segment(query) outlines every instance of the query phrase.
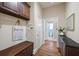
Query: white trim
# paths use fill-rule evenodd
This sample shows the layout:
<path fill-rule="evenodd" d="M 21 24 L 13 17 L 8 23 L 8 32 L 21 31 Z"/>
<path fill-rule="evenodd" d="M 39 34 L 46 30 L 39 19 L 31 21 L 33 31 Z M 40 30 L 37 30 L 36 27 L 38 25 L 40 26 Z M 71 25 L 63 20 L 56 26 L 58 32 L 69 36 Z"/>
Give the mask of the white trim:
<path fill-rule="evenodd" d="M 38 49 L 37 48 L 33 50 L 33 54 L 35 54 L 36 53 Z"/>
<path fill-rule="evenodd" d="M 44 27 L 45 25 L 44 32 L 44 39 L 46 40 L 47 39 L 46 28 L 46 24 L 47 22 L 51 22 L 56 23 L 58 29 L 58 17 L 53 17 L 51 18 L 45 18 L 44 17 L 45 21 Z M 53 20 L 54 19 L 56 20 Z"/>
<path fill-rule="evenodd" d="M 45 26 L 44 29 L 44 40 L 47 40 L 46 34 L 47 36 L 46 31 L 46 23 L 49 22 L 53 22 L 57 24 L 57 30 L 59 28 L 58 25 L 59 24 L 58 21 L 58 16 L 50 18 L 44 18 L 44 23 L 45 21 L 44 26 Z M 57 47 L 59 47 L 58 41 L 58 37 L 53 39 L 57 39 L 57 40 L 53 40 L 56 41 L 57 41 Z M 56 32 L 58 33 L 58 31 Z M 54 19 L 56 20 L 53 20 Z M 57 35 L 58 35 L 59 34 L 57 34 Z"/>

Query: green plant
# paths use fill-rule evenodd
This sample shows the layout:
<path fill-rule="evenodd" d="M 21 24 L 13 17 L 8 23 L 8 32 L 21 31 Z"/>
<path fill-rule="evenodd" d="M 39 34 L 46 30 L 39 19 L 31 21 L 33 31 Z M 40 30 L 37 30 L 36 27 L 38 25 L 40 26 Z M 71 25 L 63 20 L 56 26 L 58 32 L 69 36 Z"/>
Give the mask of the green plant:
<path fill-rule="evenodd" d="M 57 31 L 61 32 L 64 32 L 65 28 L 60 27 L 61 28 Z"/>

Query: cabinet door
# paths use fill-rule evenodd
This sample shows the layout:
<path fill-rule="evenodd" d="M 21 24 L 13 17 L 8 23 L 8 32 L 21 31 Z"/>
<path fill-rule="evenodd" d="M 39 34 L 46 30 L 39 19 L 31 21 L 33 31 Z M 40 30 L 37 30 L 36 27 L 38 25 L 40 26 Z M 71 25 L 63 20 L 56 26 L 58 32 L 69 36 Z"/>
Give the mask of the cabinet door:
<path fill-rule="evenodd" d="M 16 54 L 16 56 L 31 56 L 33 53 L 33 45 L 32 45 L 27 48 L 21 51 L 20 53 Z"/>
<path fill-rule="evenodd" d="M 28 18 L 30 18 L 30 8 L 25 4 L 23 4 L 23 15 Z"/>
<path fill-rule="evenodd" d="M 14 12 L 18 12 L 18 2 L 4 2 L 4 7 L 5 7 Z"/>
<path fill-rule="evenodd" d="M 22 2 L 18 2 L 19 14 L 22 15 L 23 15 L 23 3 Z"/>
<path fill-rule="evenodd" d="M 24 49 L 24 50 L 17 54 L 15 55 L 18 56 L 26 56 L 26 49 Z"/>
<path fill-rule="evenodd" d="M 33 45 L 29 46 L 26 50 L 26 55 L 29 56 L 33 55 Z"/>
<path fill-rule="evenodd" d="M 2 4 L 2 2 L 0 2 L 0 7 Z"/>

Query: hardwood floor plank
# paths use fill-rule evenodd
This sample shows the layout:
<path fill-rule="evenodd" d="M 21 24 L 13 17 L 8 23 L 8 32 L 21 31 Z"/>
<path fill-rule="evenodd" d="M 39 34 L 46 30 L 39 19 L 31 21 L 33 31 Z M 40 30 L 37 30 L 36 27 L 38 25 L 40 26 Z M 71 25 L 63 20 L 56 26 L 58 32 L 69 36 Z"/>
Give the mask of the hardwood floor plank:
<path fill-rule="evenodd" d="M 54 41 L 50 41 L 48 40 L 44 42 L 46 43 L 42 45 L 38 50 L 35 55 L 36 56 L 60 56 L 60 54 L 56 46 L 58 44 Z"/>

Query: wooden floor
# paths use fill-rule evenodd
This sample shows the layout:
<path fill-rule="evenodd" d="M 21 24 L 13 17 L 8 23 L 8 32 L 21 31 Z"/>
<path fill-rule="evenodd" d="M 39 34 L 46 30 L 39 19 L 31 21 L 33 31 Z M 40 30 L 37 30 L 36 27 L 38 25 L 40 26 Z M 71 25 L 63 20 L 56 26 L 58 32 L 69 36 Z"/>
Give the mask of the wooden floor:
<path fill-rule="evenodd" d="M 38 50 L 35 55 L 36 56 L 59 56 L 60 54 L 58 51 L 57 47 L 56 46 L 56 42 L 54 41 L 50 41 L 46 40 L 45 42 L 46 43 L 42 45 Z"/>

